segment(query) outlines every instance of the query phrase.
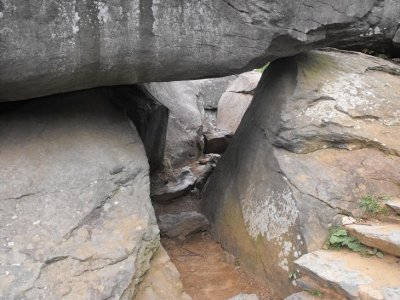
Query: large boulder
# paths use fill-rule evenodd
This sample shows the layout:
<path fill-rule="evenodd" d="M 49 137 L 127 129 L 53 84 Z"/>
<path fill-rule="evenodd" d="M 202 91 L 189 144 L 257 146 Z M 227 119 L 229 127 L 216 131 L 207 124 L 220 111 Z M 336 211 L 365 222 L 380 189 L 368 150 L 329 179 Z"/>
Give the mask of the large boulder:
<path fill-rule="evenodd" d="M 244 115 L 252 100 L 256 88 L 261 77 L 261 73 L 257 71 L 242 73 L 237 79 L 233 81 L 222 95 L 218 103 L 218 110 L 217 114 L 216 127 L 218 130 L 225 131 L 231 134 L 235 133 Z"/>
<path fill-rule="evenodd" d="M 277 294 L 283 297 L 294 291 L 289 276 L 294 271 L 293 260 L 306 252 L 321 248 L 328 234 L 329 227 L 337 213 L 359 216 L 359 200 L 368 194 L 400 195 L 400 146 L 399 142 L 400 108 L 400 68 L 388 61 L 358 53 L 329 50 L 303 54 L 290 58 L 278 60 L 271 64 L 261 79 L 254 98 L 234 138 L 210 179 L 205 192 L 203 208 L 212 226 L 212 234 L 226 248 L 239 258 L 243 266 L 268 282 Z"/>
<path fill-rule="evenodd" d="M 21 103 L 1 113 L 0 126 L 0 299 L 131 299 L 136 292 L 138 283 L 149 268 L 150 259 L 159 246 L 159 232 L 149 195 L 149 168 L 143 144 L 130 121 L 107 100 L 102 90 L 91 90 Z"/>
<path fill-rule="evenodd" d="M 389 47 L 399 42 L 398 18 L 400 14 L 400 3 L 396 0 L 337 0 L 333 3 L 310 0 L 305 1 L 289 0 L 262 1 L 258 0 L 239 1 L 235 0 L 178 1 L 132 0 L 43 1 L 39 0 L 0 0 L 0 101 L 23 99 L 98 86 L 129 84 L 141 82 L 167 81 L 217 76 L 240 73 L 277 58 L 293 55 L 308 49 L 329 45 L 344 47 L 366 46 Z"/>
<path fill-rule="evenodd" d="M 199 80 L 167 82 L 155 82 L 142 85 L 142 88 L 170 110 L 170 117 L 168 121 L 168 127 L 166 135 L 166 149 L 165 156 L 168 165 L 175 167 L 184 165 L 189 161 L 197 159 L 203 153 L 203 131 L 213 127 L 213 123 L 215 123 L 215 112 L 218 106 L 218 102 L 221 96 L 225 91 L 227 87 L 237 76 L 228 76 L 228 77 Z"/>
<path fill-rule="evenodd" d="M 199 109 L 197 101 L 198 90 L 195 81 L 184 81 L 180 82 L 172 82 L 150 83 L 143 85 L 147 92 L 164 105 L 170 110 L 170 117 L 168 121 L 168 127 L 166 135 L 166 149 L 165 156 L 168 166 L 177 167 L 183 165 L 188 161 L 198 158 L 202 152 L 202 115 Z"/>

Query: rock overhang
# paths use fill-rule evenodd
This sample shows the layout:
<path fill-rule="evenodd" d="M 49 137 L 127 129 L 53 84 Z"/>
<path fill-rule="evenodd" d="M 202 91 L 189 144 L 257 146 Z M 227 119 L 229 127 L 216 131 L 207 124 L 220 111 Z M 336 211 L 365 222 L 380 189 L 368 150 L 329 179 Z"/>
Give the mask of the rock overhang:
<path fill-rule="evenodd" d="M 350 4 L 344 0 L 337 1 L 333 4 L 317 1 L 300 2 L 291 0 L 266 2 L 253 0 L 242 3 L 233 0 L 200 2 L 195 0 L 186 1 L 178 4 L 174 0 L 164 1 L 140 0 L 130 1 L 102 1 L 92 0 L 85 2 L 50 2 L 15 0 L 2 0 L 0 22 L 0 101 L 19 100 L 93 87 L 147 82 L 191 79 L 239 73 L 280 57 L 289 56 L 314 48 L 330 45 L 338 47 L 387 46 L 398 45 L 399 37 L 398 21 L 400 6 L 396 1 L 388 0 L 384 2 L 376 0 L 354 1 Z"/>

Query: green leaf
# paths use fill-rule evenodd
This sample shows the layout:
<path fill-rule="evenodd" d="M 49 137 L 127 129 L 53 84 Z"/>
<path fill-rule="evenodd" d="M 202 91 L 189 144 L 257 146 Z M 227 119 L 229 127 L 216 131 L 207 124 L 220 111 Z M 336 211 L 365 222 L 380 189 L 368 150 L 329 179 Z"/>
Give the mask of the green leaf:
<path fill-rule="evenodd" d="M 334 233 L 335 236 L 348 236 L 348 234 L 346 230 L 347 229 L 338 228 L 340 229 L 337 229 Z"/>
<path fill-rule="evenodd" d="M 376 256 L 379 258 L 383 259 L 384 258 L 384 254 L 382 252 L 378 251 L 377 253 L 376 251 Z"/>
<path fill-rule="evenodd" d="M 330 242 L 332 244 L 341 244 L 343 242 L 343 238 L 342 237 L 332 236 L 331 235 Z"/>

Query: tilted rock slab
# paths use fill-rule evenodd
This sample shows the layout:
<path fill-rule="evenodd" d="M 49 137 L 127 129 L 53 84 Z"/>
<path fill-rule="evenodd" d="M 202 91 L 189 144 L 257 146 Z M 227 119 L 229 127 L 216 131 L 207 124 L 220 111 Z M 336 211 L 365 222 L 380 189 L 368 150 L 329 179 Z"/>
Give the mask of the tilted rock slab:
<path fill-rule="evenodd" d="M 261 77 L 261 73 L 257 70 L 252 72 L 247 72 L 239 75 L 230 85 L 222 96 L 218 104 L 217 120 L 216 125 L 217 129 L 233 134 L 235 133 L 243 117 L 243 116 L 251 102 L 254 95 L 254 91 L 256 88 Z"/>
<path fill-rule="evenodd" d="M 293 55 L 308 49 L 329 45 L 342 47 L 378 45 L 379 48 L 400 43 L 400 30 L 397 25 L 400 14 L 400 3 L 396 0 L 337 0 L 333 2 L 312 0 L 302 1 L 293 0 L 273 1 L 251 0 L 247 1 L 229 0 L 182 1 L 130 0 L 45 1 L 33 0 L 0 0 L 0 101 L 23 99 L 98 86 L 118 85 L 145 82 L 180 80 L 240 73 L 277 58 Z"/>
<path fill-rule="evenodd" d="M 398 261 L 395 257 L 388 256 L 383 259 L 363 256 L 358 253 L 343 250 L 341 251 L 329 251 L 319 250 L 305 255 L 295 261 L 296 266 L 303 277 L 299 280 L 306 280 L 303 284 L 307 286 L 309 290 L 323 290 L 327 288 L 329 292 L 335 292 L 339 295 L 327 295 L 326 299 L 346 299 L 357 300 L 362 299 L 385 300 L 400 299 L 400 265 Z"/>
<path fill-rule="evenodd" d="M 386 202 L 386 205 L 389 207 L 398 214 L 400 214 L 400 199 L 398 198 L 394 198 L 396 199 L 391 199 Z"/>
<path fill-rule="evenodd" d="M 399 195 L 400 133 L 398 129 L 400 122 L 400 84 L 399 67 L 387 61 L 358 53 L 333 51 L 316 51 L 276 61 L 268 67 L 257 88 L 255 96 L 227 150 L 211 176 L 205 192 L 204 211 L 211 224 L 213 235 L 229 251 L 240 259 L 241 265 L 268 282 L 281 297 L 287 296 L 293 289 L 288 275 L 294 271 L 292 261 L 306 252 L 320 249 L 326 238 L 334 216 L 341 212 L 359 214 L 359 200 L 367 194 Z"/>
<path fill-rule="evenodd" d="M 351 235 L 357 238 L 363 244 L 380 250 L 387 253 L 400 257 L 400 224 L 379 224 L 367 223 L 365 224 L 355 224 L 349 225 L 345 227 L 349 233 Z M 399 282 L 399 288 L 400 286 L 400 280 Z"/>
<path fill-rule="evenodd" d="M 1 112 L 0 124 L 0 299 L 131 299 L 141 278 L 149 268 L 149 261 L 159 246 L 159 232 L 149 195 L 149 168 L 143 145 L 136 131 L 125 116 L 114 108 L 99 90 L 95 90 L 36 100 L 20 104 L 8 112 Z"/>

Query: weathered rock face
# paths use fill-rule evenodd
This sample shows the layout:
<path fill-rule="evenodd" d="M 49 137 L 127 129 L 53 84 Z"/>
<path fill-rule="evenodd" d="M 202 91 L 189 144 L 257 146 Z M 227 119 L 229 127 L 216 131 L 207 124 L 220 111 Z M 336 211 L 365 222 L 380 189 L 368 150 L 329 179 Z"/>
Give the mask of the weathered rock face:
<path fill-rule="evenodd" d="M 189 192 L 196 182 L 196 178 L 189 167 L 184 167 L 186 168 L 181 169 L 179 173 L 174 177 L 167 179 L 167 182 L 158 182 L 153 185 L 151 192 L 151 197 L 153 201 L 158 202 L 168 202 L 179 197 L 183 196 Z"/>
<path fill-rule="evenodd" d="M 161 234 L 166 236 L 170 238 L 177 238 L 183 241 L 190 234 L 198 232 L 207 230 L 209 224 L 206 218 L 201 214 L 195 211 L 188 212 L 183 212 L 172 214 L 164 214 L 159 216 L 159 221 L 158 223 L 160 228 Z"/>
<path fill-rule="evenodd" d="M 171 261 L 163 247 L 160 247 L 152 259 L 150 269 L 146 274 L 138 289 L 138 291 L 134 299 L 137 300 L 191 300 L 192 298 L 188 294 L 184 292 L 182 283 L 180 280 L 180 275 L 174 264 Z"/>
<path fill-rule="evenodd" d="M 166 151 L 165 156 L 171 166 L 176 167 L 184 165 L 189 161 L 197 159 L 203 153 L 203 131 L 214 126 L 215 120 L 214 116 L 218 106 L 218 102 L 221 96 L 225 91 L 227 87 L 237 76 L 229 76 L 221 78 L 186 81 L 152 83 L 144 84 L 143 88 L 156 99 L 164 105 L 170 110 L 170 117 L 168 121 L 168 127 L 166 135 Z"/>
<path fill-rule="evenodd" d="M 329 45 L 342 47 L 375 44 L 379 47 L 399 42 L 398 17 L 400 13 L 400 3 L 395 0 L 358 0 L 354 1 L 338 0 L 333 4 L 327 2 L 286 0 L 282 1 L 192 0 L 182 2 L 145 0 L 124 1 L 110 0 L 99 1 L 95 0 L 77 1 L 1 0 L 0 5 L 0 101 L 23 99 L 98 86 L 103 86 L 207 77 L 239 73 L 244 70 L 249 70 L 269 60 L 298 53 L 307 49 Z"/>
<path fill-rule="evenodd" d="M 149 261 L 159 246 L 158 228 L 149 196 L 149 168 L 143 146 L 138 135 L 127 118 L 110 104 L 99 89 L 26 102 L 8 112 L 1 112 L 0 124 L 0 299 L 131 299 L 142 276 L 149 267 Z"/>
<path fill-rule="evenodd" d="M 242 74 L 234 81 L 230 85 L 221 97 L 220 101 L 218 103 L 218 109 L 216 127 L 219 130 L 226 131 L 231 134 L 235 133 L 243 117 L 243 116 L 251 102 L 256 88 L 261 77 L 261 73 L 257 71 L 247 72 Z"/>
<path fill-rule="evenodd" d="M 400 68 L 390 62 L 358 53 L 333 51 L 313 52 L 274 62 L 263 75 L 255 96 L 231 144 L 211 177 L 205 193 L 204 210 L 212 225 L 213 235 L 229 250 L 239 257 L 243 265 L 269 282 L 279 296 L 285 296 L 293 289 L 287 275 L 293 270 L 293 260 L 305 252 L 320 249 L 327 235 L 329 226 L 337 212 L 359 214 L 359 201 L 365 194 L 382 194 L 395 196 L 400 194 L 399 145 L 400 103 L 397 98 L 400 93 Z"/>
<path fill-rule="evenodd" d="M 161 169 L 163 166 L 165 151 L 166 135 L 169 118 L 169 110 L 155 99 L 148 94 L 139 86 L 120 86 L 118 87 L 113 87 L 103 88 L 106 90 L 109 97 L 129 118 L 133 122 L 144 145 L 150 166 L 151 170 Z"/>
<path fill-rule="evenodd" d="M 166 151 L 165 156 L 168 161 L 173 167 L 181 166 L 186 162 L 190 160 L 199 157 L 202 151 L 202 116 L 197 101 L 198 90 L 194 81 L 184 81 L 182 82 L 171 82 L 153 83 L 145 84 L 144 87 L 152 96 L 166 106 L 170 111 L 170 117 L 168 121 L 168 125 L 166 143 Z"/>

